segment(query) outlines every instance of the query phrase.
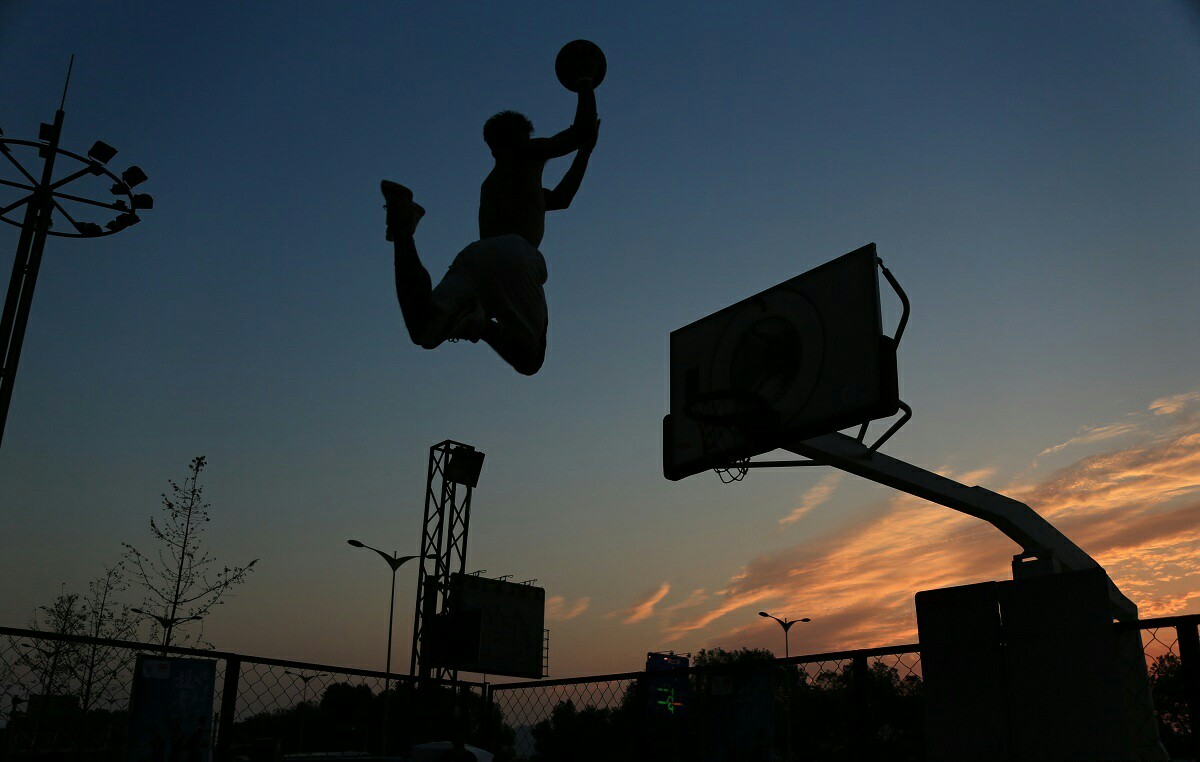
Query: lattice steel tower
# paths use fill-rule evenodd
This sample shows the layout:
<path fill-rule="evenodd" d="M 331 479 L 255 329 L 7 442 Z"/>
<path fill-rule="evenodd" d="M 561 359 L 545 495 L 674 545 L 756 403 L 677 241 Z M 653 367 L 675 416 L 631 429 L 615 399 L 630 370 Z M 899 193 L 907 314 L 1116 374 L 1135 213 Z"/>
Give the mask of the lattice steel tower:
<path fill-rule="evenodd" d="M 465 573 L 471 501 L 485 455 L 466 444 L 447 440 L 430 447 L 420 560 L 414 619 L 410 674 L 441 679 L 457 679 L 456 670 L 440 667 L 432 668 L 422 658 L 422 638 L 425 628 L 436 615 L 448 613 L 450 578 L 454 572 Z"/>

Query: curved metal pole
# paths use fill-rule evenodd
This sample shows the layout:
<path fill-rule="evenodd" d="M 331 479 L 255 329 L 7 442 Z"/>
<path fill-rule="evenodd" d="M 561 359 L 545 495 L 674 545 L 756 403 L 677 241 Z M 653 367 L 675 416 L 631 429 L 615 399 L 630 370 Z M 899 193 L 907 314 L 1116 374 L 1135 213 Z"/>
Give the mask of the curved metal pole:
<path fill-rule="evenodd" d="M 396 572 L 400 565 L 395 563 L 392 567 L 392 577 L 389 607 L 389 620 L 387 652 L 385 671 L 384 710 L 383 753 L 386 757 L 388 751 L 388 735 L 390 723 L 390 678 L 391 670 L 390 665 L 393 635 L 394 603 Z"/>
<path fill-rule="evenodd" d="M 390 686 L 391 664 L 394 618 L 394 608 L 396 573 L 401 566 L 408 561 L 421 556 L 399 556 L 394 552 L 390 554 L 357 540 L 347 540 L 348 544 L 375 552 L 387 563 L 392 573 L 391 586 L 389 601 L 389 622 L 387 640 L 385 671 L 384 704 L 384 717 L 382 739 L 382 753 L 386 756 L 388 749 L 390 717 Z"/>
<path fill-rule="evenodd" d="M 836 432 L 788 445 L 784 448 L 799 455 L 819 460 L 839 469 L 987 521 L 1020 546 L 1023 552 L 1014 556 L 1013 569 L 1015 578 L 1030 571 L 1025 566 L 1035 557 L 1044 571 L 1075 571 L 1102 567 L 1089 555 L 1026 504 L 978 486 L 971 487 L 878 452 L 873 452 L 853 438 Z M 1137 620 L 1137 607 L 1109 579 L 1109 596 L 1116 618 L 1126 621 Z"/>

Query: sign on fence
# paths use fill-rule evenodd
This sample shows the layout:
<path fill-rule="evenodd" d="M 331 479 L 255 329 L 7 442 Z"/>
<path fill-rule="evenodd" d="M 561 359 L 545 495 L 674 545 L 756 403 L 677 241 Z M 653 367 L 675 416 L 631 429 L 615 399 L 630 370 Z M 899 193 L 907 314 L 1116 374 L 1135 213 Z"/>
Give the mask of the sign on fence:
<path fill-rule="evenodd" d="M 212 755 L 212 738 L 215 660 L 137 655 L 131 694 L 129 729 L 124 759 L 128 762 L 166 762 L 170 760 L 187 760 L 191 762 L 210 762 Z"/>

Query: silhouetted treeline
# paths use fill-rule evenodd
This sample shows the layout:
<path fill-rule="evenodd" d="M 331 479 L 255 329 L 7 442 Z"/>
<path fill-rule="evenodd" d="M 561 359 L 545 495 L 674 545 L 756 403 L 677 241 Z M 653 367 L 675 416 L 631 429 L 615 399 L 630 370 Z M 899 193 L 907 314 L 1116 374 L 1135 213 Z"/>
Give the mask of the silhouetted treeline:
<path fill-rule="evenodd" d="M 597 706 L 618 684 L 588 683 L 575 686 L 579 701 L 563 701 L 529 731 L 536 745 L 535 762 L 641 759 L 672 760 L 769 759 L 782 754 L 787 740 L 784 721 L 790 717 L 794 758 L 808 760 L 850 759 L 856 747 L 870 759 L 913 760 L 924 758 L 921 680 L 879 662 L 869 667 L 859 687 L 865 702 L 855 702 L 852 670 L 832 665 L 809 681 L 796 668 L 776 668 L 771 652 L 749 649 L 730 651 L 715 649 L 699 652 L 694 664 L 725 667 L 729 670 L 686 677 L 686 689 L 677 692 L 675 711 L 666 711 L 662 701 L 663 678 L 656 674 L 630 683 L 623 695 L 609 705 Z M 373 694 L 368 686 L 335 681 L 310 701 L 253 716 L 235 724 L 235 740 L 242 744 L 265 738 L 278 742 L 282 753 L 296 752 L 378 750 L 382 736 L 383 694 Z M 5 712 L 6 727 L 0 728 L 0 762 L 40 759 L 73 760 L 119 760 L 128 719 L 126 711 L 82 710 L 80 694 L 36 695 Z M 390 695 L 392 746 L 396 751 L 415 741 L 451 739 L 456 698 L 448 688 L 433 687 L 427 695 L 408 685 L 396 685 Z M 1180 659 L 1169 652 L 1154 659 L 1149 671 L 1162 741 L 1173 758 L 1189 757 L 1192 727 Z M 466 719 L 467 742 L 496 752 L 498 762 L 513 760 L 515 735 L 496 706 L 488 711 L 479 695 L 464 690 L 458 710 Z"/>
<path fill-rule="evenodd" d="M 340 751 L 378 751 L 381 744 L 385 702 L 383 693 L 373 693 L 368 686 L 337 682 L 327 686 L 318 698 L 279 710 L 261 713 L 234 724 L 235 741 L 248 743 L 258 739 L 280 739 L 282 753 Z M 457 700 L 450 688 L 435 686 L 426 691 L 406 684 L 394 684 L 389 691 L 388 702 L 390 747 L 393 752 L 407 748 L 412 743 L 452 739 L 454 716 L 461 716 L 465 725 L 467 743 L 497 751 L 498 759 L 510 759 L 515 736 L 512 728 L 505 725 L 497 707 L 488 712 L 481 696 L 468 690 L 460 691 Z"/>
<path fill-rule="evenodd" d="M 854 758 L 856 753 L 870 759 L 915 760 L 924 759 L 922 680 L 915 675 L 901 676 L 896 669 L 879 662 L 870 665 L 859 687 L 863 701 L 856 701 L 853 670 L 833 666 L 810 680 L 802 679 L 799 669 L 771 667 L 772 653 L 749 648 L 731 652 L 718 649 L 698 653 L 695 665 L 722 665 L 741 668 L 732 673 L 691 675 L 681 709 L 666 715 L 644 680 L 633 682 L 616 706 L 596 706 L 586 698 L 601 693 L 600 687 L 579 686 L 581 702 L 561 701 L 548 718 L 531 728 L 536 745 L 535 762 L 589 762 L 621 758 L 686 759 L 773 759 L 772 753 L 782 756 L 787 742 L 785 720 L 791 717 L 793 757 L 806 760 L 836 760 Z M 1190 757 L 1192 728 L 1179 656 L 1169 653 L 1153 659 L 1149 672 L 1162 741 L 1173 758 Z M 769 720 L 755 724 L 723 704 L 755 704 L 754 694 L 767 692 Z M 757 742 L 747 734 L 768 729 Z M 730 680 L 743 683 L 742 689 L 729 685 Z"/>
<path fill-rule="evenodd" d="M 1148 671 L 1159 725 L 1160 738 L 1172 758 L 1191 758 L 1193 749 L 1191 744 L 1192 724 L 1187 705 L 1187 693 L 1180 659 L 1176 654 L 1168 652 L 1154 659 Z"/>
<path fill-rule="evenodd" d="M 702 650 L 692 662 L 697 666 L 720 666 L 730 668 L 686 677 L 686 687 L 671 684 L 663 672 L 632 682 L 618 704 L 610 707 L 577 706 L 570 700 L 558 703 L 549 717 L 531 729 L 536 745 L 535 762 L 596 762 L 615 759 L 766 760 L 780 758 L 788 742 L 785 727 L 790 716 L 794 758 L 810 760 L 843 759 L 851 756 L 853 743 L 870 758 L 923 759 L 921 680 L 915 676 L 901 677 L 896 669 L 879 663 L 869 669 L 861 685 L 863 703 L 854 704 L 851 670 L 823 671 L 812 680 L 803 679 L 798 667 L 774 667 L 774 654 L 760 649 L 722 650 Z M 669 711 L 664 703 L 673 696 L 676 706 Z"/>
<path fill-rule="evenodd" d="M 0 762 L 23 762 L 27 760 L 48 760 L 106 762 L 121 760 L 124 740 L 128 723 L 128 712 L 93 709 L 86 712 L 79 708 L 77 696 L 34 697 L 32 708 L 24 702 L 22 711 L 9 711 L 6 726 L 0 729 Z"/>

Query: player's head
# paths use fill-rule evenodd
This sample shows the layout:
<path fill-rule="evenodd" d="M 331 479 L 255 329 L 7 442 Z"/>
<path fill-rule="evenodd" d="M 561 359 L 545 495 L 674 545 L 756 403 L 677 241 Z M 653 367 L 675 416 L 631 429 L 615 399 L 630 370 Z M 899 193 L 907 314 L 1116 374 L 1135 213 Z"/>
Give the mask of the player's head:
<path fill-rule="evenodd" d="M 494 155 L 512 150 L 529 139 L 533 132 L 533 125 L 529 119 L 516 111 L 507 110 L 498 113 L 489 118 L 484 126 L 483 135 L 485 141 Z"/>

